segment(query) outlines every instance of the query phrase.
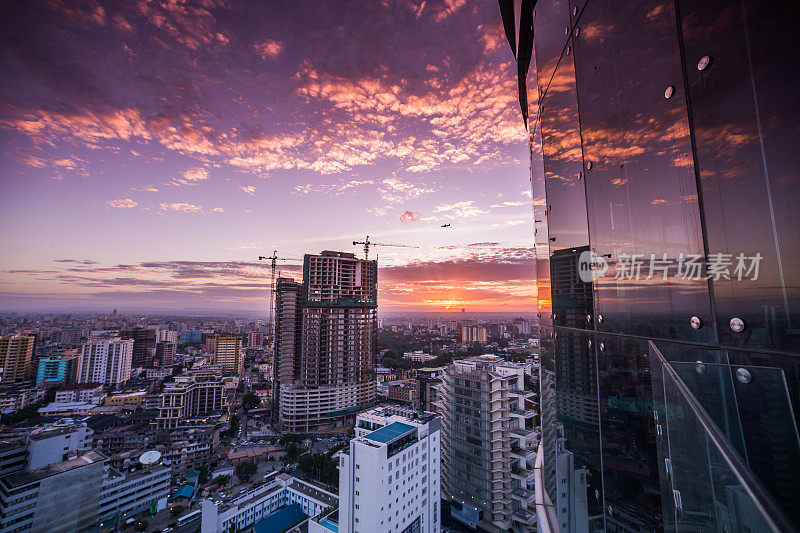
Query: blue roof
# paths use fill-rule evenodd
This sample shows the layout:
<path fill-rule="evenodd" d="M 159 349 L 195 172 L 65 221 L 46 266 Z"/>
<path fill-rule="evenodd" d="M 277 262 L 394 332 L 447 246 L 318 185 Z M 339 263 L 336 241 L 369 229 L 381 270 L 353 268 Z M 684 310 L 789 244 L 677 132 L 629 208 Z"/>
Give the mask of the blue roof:
<path fill-rule="evenodd" d="M 393 423 L 375 431 L 365 435 L 367 439 L 383 443 L 389 443 L 416 429 L 412 426 L 398 422 L 393 422 Z"/>
<path fill-rule="evenodd" d="M 180 497 L 189 498 L 193 495 L 194 491 L 194 486 L 186 484 L 180 487 L 172 497 L 173 500 Z"/>
<path fill-rule="evenodd" d="M 301 507 L 296 502 L 285 507 L 280 508 L 266 518 L 254 524 L 253 529 L 254 533 L 273 533 L 285 531 L 306 519 L 307 515 L 303 512 Z"/>

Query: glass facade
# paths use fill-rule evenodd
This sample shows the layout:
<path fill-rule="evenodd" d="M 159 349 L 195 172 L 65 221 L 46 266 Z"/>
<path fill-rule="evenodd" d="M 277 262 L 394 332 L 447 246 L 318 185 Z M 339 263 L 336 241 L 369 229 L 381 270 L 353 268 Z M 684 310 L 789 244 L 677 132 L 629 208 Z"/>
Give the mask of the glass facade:
<path fill-rule="evenodd" d="M 533 59 L 519 68 L 530 136 L 541 358 L 542 487 L 559 515 L 569 514 L 569 531 L 756 531 L 800 528 L 800 215 L 800 114 L 796 111 L 800 85 L 800 52 L 789 24 L 800 19 L 800 3 L 701 0 L 500 0 L 506 34 L 519 64 Z M 570 486 L 586 494 L 569 494 L 560 486 L 578 471 L 587 482 Z M 567 502 L 582 502 L 580 511 L 567 509 Z"/>

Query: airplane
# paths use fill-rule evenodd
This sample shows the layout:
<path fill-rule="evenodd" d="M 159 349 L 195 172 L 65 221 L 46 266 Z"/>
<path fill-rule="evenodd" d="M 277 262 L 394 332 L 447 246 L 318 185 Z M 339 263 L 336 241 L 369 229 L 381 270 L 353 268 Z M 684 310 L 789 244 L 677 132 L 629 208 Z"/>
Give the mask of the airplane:
<path fill-rule="evenodd" d="M 450 224 L 449 223 L 441 225 L 442 228 L 449 227 L 450 227 Z"/>

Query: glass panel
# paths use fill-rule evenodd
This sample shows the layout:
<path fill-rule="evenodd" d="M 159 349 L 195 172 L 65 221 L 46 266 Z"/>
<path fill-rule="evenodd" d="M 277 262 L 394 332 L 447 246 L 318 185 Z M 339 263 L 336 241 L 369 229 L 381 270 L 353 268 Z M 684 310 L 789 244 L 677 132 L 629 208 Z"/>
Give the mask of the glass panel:
<path fill-rule="evenodd" d="M 654 416 L 658 443 L 665 530 L 684 531 L 766 531 L 791 528 L 773 500 L 750 471 L 711 417 L 715 417 L 735 433 L 739 423 L 737 412 L 742 400 L 729 372 L 732 368 L 725 365 L 681 362 L 668 363 L 651 342 L 650 353 L 656 412 Z M 768 377 L 752 367 L 760 382 L 771 389 L 757 392 L 771 398 L 781 391 L 774 372 Z M 706 400 L 720 396 L 705 409 L 693 392 L 700 392 Z M 733 439 L 741 445 L 743 441 L 741 433 Z M 755 404 L 752 397 L 747 402 Z"/>
<path fill-rule="evenodd" d="M 719 0 L 678 0 L 696 146 L 696 155 L 701 181 L 709 254 L 723 253 L 718 258 L 727 274 L 712 282 L 722 344 L 800 351 L 800 224 L 797 207 L 800 203 L 800 152 L 800 116 L 797 112 L 797 96 L 800 92 L 800 56 L 795 27 L 800 11 L 798 2 L 731 2 Z M 740 334 L 731 331 L 730 320 L 735 317 L 744 320 L 745 328 Z M 697 67 L 705 55 L 711 62 L 702 71 Z M 746 272 L 754 263 L 758 264 L 757 275 Z M 744 270 L 738 270 L 740 253 Z"/>
<path fill-rule="evenodd" d="M 542 144 L 544 163 L 550 260 L 550 276 L 553 301 L 553 322 L 557 325 L 584 328 L 593 326 L 586 316 L 592 315 L 592 284 L 581 280 L 578 274 L 578 260 L 582 253 L 588 253 L 589 242 L 587 220 L 577 102 L 572 57 L 570 52 L 559 64 L 541 110 Z"/>
<path fill-rule="evenodd" d="M 563 51 L 569 31 L 569 9 L 567 0 L 543 0 L 536 3 L 534 11 L 534 52 L 538 72 L 539 96 L 543 99 Z"/>
<path fill-rule="evenodd" d="M 660 338 L 712 342 L 712 327 L 691 328 L 690 319 L 694 315 L 707 325 L 712 322 L 707 283 L 702 272 L 679 267 L 690 258 L 704 257 L 702 233 L 684 97 L 681 85 L 682 75 L 672 2 L 660 0 L 641 1 L 593 0 L 587 4 L 581 17 L 579 37 L 573 37 L 589 213 L 591 250 L 608 262 L 608 270 L 594 281 L 597 314 L 604 317 L 597 330 Z"/>
<path fill-rule="evenodd" d="M 542 434 L 540 453 L 544 453 L 543 464 L 543 476 L 545 484 L 545 489 L 551 500 L 555 499 L 556 489 L 556 432 L 557 416 L 556 383 L 555 338 L 553 328 L 540 324 L 539 328 L 540 344 L 540 408 Z"/>
<path fill-rule="evenodd" d="M 531 154 L 531 177 L 532 199 L 534 219 L 534 234 L 537 289 L 537 315 L 540 324 L 552 324 L 552 303 L 551 294 L 548 231 L 546 207 L 546 200 L 544 166 L 541 150 L 541 131 L 538 113 L 533 104 L 529 104 L 532 129 Z M 528 102 L 535 102 L 533 98 L 529 98 Z"/>
<path fill-rule="evenodd" d="M 602 460 L 607 529 L 613 531 L 652 531 L 661 529 L 661 507 L 652 394 L 647 341 L 622 337 L 597 335 L 598 355 L 599 398 L 602 442 Z"/>
<path fill-rule="evenodd" d="M 603 492 L 598 389 L 597 384 L 597 361 L 594 347 L 590 347 L 591 333 L 556 328 L 557 336 L 554 340 L 557 372 L 556 387 L 558 422 L 561 426 L 562 436 L 559 451 L 559 477 L 571 479 L 570 487 L 575 492 L 573 502 L 587 502 L 585 507 L 579 504 L 570 506 L 570 521 L 575 527 L 572 531 L 601 531 L 605 529 L 603 518 Z M 560 499 L 563 494 L 556 494 Z"/>

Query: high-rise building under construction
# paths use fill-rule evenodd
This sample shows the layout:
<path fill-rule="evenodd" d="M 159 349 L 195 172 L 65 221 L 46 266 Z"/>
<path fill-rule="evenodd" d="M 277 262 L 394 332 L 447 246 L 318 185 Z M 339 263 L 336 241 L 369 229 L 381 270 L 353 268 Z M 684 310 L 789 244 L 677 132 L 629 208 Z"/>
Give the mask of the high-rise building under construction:
<path fill-rule="evenodd" d="M 318 255 L 304 255 L 303 282 L 298 295 L 296 282 L 283 278 L 276 287 L 276 326 L 275 375 L 280 421 L 286 430 L 296 432 L 324 431 L 343 426 L 360 410 L 373 403 L 376 392 L 373 359 L 377 321 L 377 261 L 361 260 L 350 253 L 325 251 Z"/>

